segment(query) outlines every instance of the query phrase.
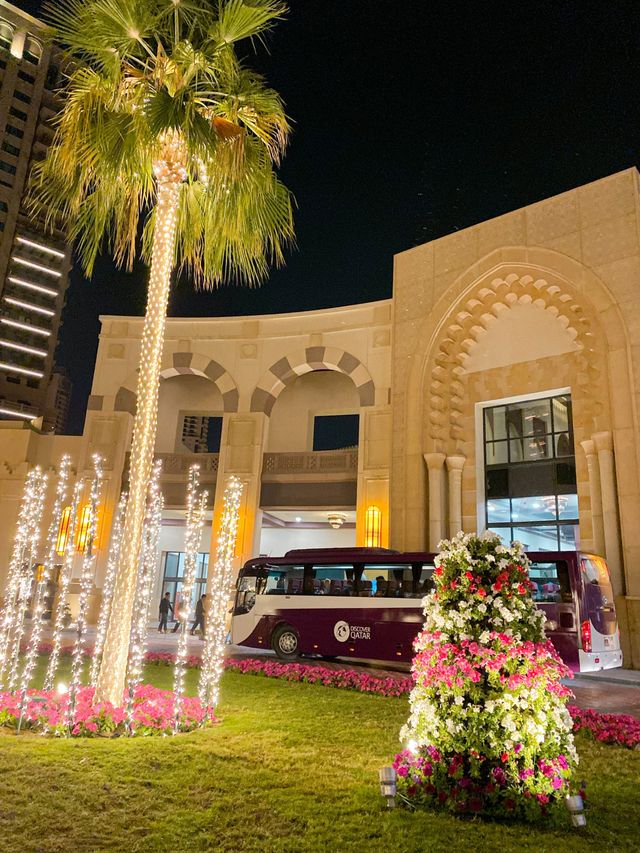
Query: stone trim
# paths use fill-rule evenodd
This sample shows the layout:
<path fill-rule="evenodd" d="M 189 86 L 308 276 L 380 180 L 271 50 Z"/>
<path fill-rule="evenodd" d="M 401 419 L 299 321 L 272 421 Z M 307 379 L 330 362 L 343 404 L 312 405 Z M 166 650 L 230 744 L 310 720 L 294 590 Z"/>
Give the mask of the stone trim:
<path fill-rule="evenodd" d="M 196 375 L 209 380 L 213 382 L 221 393 L 224 412 L 238 412 L 239 392 L 235 382 L 229 373 L 216 361 L 197 353 L 183 352 L 178 352 L 166 358 L 160 373 L 160 379 L 166 379 L 181 375 Z M 135 416 L 137 397 L 137 371 L 119 389 L 115 396 L 114 411 L 124 411 Z"/>
<path fill-rule="evenodd" d="M 336 348 L 321 346 L 311 346 L 302 351 L 283 357 L 273 364 L 269 370 L 262 378 L 253 393 L 251 401 L 251 412 L 263 412 L 269 417 L 278 396 L 284 388 L 291 384 L 300 376 L 316 370 L 333 370 L 349 376 L 355 384 L 360 400 L 361 407 L 373 406 L 375 402 L 375 385 L 368 371 L 362 362 L 352 354 Z"/>

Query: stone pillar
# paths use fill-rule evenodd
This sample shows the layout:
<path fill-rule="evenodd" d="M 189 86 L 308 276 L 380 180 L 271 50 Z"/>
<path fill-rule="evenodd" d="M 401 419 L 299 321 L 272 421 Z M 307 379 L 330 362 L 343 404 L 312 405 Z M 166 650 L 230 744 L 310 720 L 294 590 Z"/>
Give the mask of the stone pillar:
<path fill-rule="evenodd" d="M 462 529 L 462 490 L 461 486 L 463 469 L 466 459 L 464 456 L 448 456 L 446 459 L 446 465 L 448 473 L 448 495 L 449 537 L 451 538 L 458 534 Z"/>
<path fill-rule="evenodd" d="M 429 533 L 428 547 L 432 551 L 436 551 L 439 543 L 444 537 L 444 523 L 442 509 L 442 471 L 446 456 L 442 453 L 428 453 L 423 455 L 428 469 L 429 501 L 428 511 Z"/>
<path fill-rule="evenodd" d="M 593 435 L 593 440 L 598 456 L 598 463 L 601 487 L 604 541 L 607 561 L 610 570 L 614 594 L 619 595 L 624 594 L 625 589 L 622 565 L 621 544 L 613 446 L 612 436 L 611 432 L 600 432 Z"/>
<path fill-rule="evenodd" d="M 260 498 L 263 452 L 268 424 L 268 417 L 262 413 L 233 413 L 225 415 L 224 419 L 215 496 L 210 551 L 210 564 L 212 568 L 216 555 L 218 533 L 222 515 L 224 492 L 230 476 L 235 475 L 241 480 L 244 486 L 241 502 L 235 565 L 236 571 L 246 560 L 258 555 L 261 526 Z M 208 575 L 211 580 L 213 573 L 211 567 Z"/>
<path fill-rule="evenodd" d="M 600 470 L 596 448 L 593 440 L 583 440 L 581 444 L 586 456 L 588 470 L 593 536 L 593 548 L 596 554 L 605 555 L 605 544 L 603 520 L 602 495 L 600 476 Z"/>

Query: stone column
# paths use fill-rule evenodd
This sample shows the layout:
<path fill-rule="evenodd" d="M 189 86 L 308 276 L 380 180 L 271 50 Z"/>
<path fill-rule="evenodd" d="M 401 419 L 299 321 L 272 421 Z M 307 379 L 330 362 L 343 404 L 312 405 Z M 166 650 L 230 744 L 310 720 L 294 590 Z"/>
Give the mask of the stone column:
<path fill-rule="evenodd" d="M 446 457 L 444 453 L 429 453 L 424 455 L 425 462 L 428 468 L 429 502 L 428 510 L 429 532 L 429 539 L 428 546 L 431 551 L 436 551 L 438 544 L 444 536 L 444 523 L 442 509 L 442 479 L 441 475 Z"/>
<path fill-rule="evenodd" d="M 593 536 L 593 548 L 596 554 L 605 554 L 605 547 L 601 485 L 600 478 L 600 471 L 597 452 L 593 440 L 583 440 L 581 444 L 586 456 L 588 470 Z"/>
<path fill-rule="evenodd" d="M 602 511 L 604 540 L 607 562 L 610 570 L 614 594 L 619 595 L 624 594 L 624 582 L 622 566 L 621 545 L 613 447 L 612 432 L 600 432 L 593 435 L 593 441 L 597 450 L 602 499 Z"/>
<path fill-rule="evenodd" d="M 462 529 L 462 473 L 466 458 L 463 456 L 447 456 L 446 463 L 448 474 L 448 504 L 449 526 L 449 537 L 451 538 L 458 534 Z"/>
<path fill-rule="evenodd" d="M 224 419 L 216 487 L 210 549 L 210 566 L 212 567 L 216 556 L 218 533 L 222 516 L 224 492 L 230 476 L 235 474 L 243 483 L 244 487 L 241 502 L 235 565 L 236 571 L 246 560 L 258 555 L 261 525 L 260 496 L 263 452 L 268 426 L 267 416 L 263 413 L 229 413 Z M 210 583 L 213 573 L 210 567 L 209 575 Z"/>

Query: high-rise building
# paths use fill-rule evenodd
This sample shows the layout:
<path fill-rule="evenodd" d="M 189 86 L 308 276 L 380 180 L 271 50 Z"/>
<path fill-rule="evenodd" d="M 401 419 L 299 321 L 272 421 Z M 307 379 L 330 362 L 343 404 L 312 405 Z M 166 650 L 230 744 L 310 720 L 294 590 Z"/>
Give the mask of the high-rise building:
<path fill-rule="evenodd" d="M 6 2 L 0 0 L 0 381 L 0 418 L 33 420 L 43 415 L 54 366 L 54 357 L 71 264 L 71 250 L 61 230 L 52 232 L 28 214 L 24 203 L 28 177 L 33 163 L 44 157 L 53 137 L 50 123 L 56 112 L 55 86 L 59 76 L 59 67 L 51 47 L 43 39 L 43 26 L 39 21 Z"/>
<path fill-rule="evenodd" d="M 63 434 L 66 430 L 71 400 L 72 384 L 63 368 L 55 367 L 48 385 L 43 414 L 43 429 L 48 432 L 52 431 L 58 434 Z"/>

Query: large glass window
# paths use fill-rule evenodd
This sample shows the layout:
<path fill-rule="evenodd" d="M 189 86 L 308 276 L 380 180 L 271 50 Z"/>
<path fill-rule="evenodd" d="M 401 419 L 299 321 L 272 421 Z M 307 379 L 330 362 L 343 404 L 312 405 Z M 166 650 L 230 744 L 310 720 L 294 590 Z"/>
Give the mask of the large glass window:
<path fill-rule="evenodd" d="M 162 595 L 169 591 L 172 605 L 175 611 L 177 602 L 180 597 L 183 585 L 185 562 L 185 552 L 164 552 L 163 557 L 164 566 Z M 192 595 L 190 613 L 194 612 L 197 599 L 206 591 L 209 557 L 209 553 L 204 552 L 197 555 L 196 578 Z"/>
<path fill-rule="evenodd" d="M 575 550 L 578 546 L 578 511 L 571 401 L 570 395 L 564 394 L 549 398 L 515 402 L 486 408 L 484 412 L 484 440 L 486 519 L 487 526 L 508 541 L 519 540 L 530 550 Z"/>

